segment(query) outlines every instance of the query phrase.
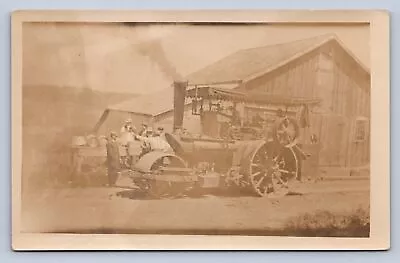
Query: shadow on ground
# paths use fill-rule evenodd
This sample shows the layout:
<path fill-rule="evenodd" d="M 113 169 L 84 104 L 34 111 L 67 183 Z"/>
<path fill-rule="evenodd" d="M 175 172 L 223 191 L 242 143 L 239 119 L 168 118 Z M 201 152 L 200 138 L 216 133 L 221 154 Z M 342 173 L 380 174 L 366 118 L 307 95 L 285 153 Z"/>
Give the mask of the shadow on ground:
<path fill-rule="evenodd" d="M 153 197 L 146 193 L 136 188 L 124 188 L 126 189 L 116 192 L 115 196 L 128 199 L 135 200 L 148 200 L 171 199 L 200 199 L 212 196 L 221 198 L 242 197 L 258 197 L 249 189 L 242 188 L 228 189 L 199 189 L 188 191 L 184 193 L 173 196 L 168 196 L 160 198 Z M 287 194 L 287 196 L 296 196 L 303 195 L 303 193 L 292 191 Z"/>
<path fill-rule="evenodd" d="M 245 189 L 226 190 L 216 189 L 201 189 L 187 192 L 171 196 L 159 197 L 153 197 L 145 192 L 141 191 L 138 189 L 129 188 L 116 192 L 115 196 L 128 199 L 135 200 L 149 200 L 172 199 L 201 199 L 206 198 L 211 196 L 216 197 L 222 198 L 241 197 L 257 197 L 251 190 Z M 290 196 L 295 195 L 302 195 L 301 193 L 293 192 L 290 192 L 286 195 Z"/>

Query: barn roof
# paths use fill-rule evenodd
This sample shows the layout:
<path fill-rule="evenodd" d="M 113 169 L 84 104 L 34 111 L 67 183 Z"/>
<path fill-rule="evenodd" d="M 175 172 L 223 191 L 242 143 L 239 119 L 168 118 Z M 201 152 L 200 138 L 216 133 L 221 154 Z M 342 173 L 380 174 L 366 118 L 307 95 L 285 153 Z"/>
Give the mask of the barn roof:
<path fill-rule="evenodd" d="M 242 82 L 251 79 L 259 74 L 264 74 L 280 66 L 288 63 L 314 50 L 331 41 L 336 41 L 365 71 L 369 71 L 366 67 L 361 64 L 341 43 L 334 34 L 329 34 L 291 42 L 252 48 L 241 50 L 228 56 L 205 68 L 186 77 L 190 84 L 209 84 L 227 82 Z"/>
<path fill-rule="evenodd" d="M 161 90 L 154 93 L 144 95 L 136 97 L 108 107 L 108 110 L 121 111 L 141 114 L 145 115 L 154 116 L 170 110 L 173 108 L 173 89 L 170 87 Z"/>

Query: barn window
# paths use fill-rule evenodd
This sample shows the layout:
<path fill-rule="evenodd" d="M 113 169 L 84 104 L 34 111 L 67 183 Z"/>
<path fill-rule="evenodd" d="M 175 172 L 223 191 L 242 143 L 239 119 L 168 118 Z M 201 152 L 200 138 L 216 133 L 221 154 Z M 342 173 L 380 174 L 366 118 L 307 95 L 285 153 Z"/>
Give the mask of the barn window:
<path fill-rule="evenodd" d="M 359 118 L 355 120 L 354 140 L 356 142 L 361 142 L 366 140 L 367 139 L 368 127 L 368 119 L 364 118 Z"/>

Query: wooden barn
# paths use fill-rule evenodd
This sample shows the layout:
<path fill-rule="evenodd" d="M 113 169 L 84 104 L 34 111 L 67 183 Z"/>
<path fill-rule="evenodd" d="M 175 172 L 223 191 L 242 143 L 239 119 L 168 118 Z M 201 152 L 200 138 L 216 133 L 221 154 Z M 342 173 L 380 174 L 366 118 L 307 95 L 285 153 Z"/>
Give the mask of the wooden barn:
<path fill-rule="evenodd" d="M 311 134 L 316 135 L 322 145 L 318 165 L 328 167 L 357 168 L 368 167 L 370 158 L 369 122 L 370 118 L 370 74 L 369 69 L 362 65 L 354 55 L 350 53 L 335 35 L 324 35 L 313 38 L 275 45 L 242 50 L 218 61 L 202 70 L 186 77 L 191 85 L 203 85 L 225 83 L 237 83 L 237 89 L 252 91 L 266 92 L 278 95 L 312 98 L 320 98 L 323 102 L 310 110 L 310 127 L 303 130 L 303 143 L 307 143 Z M 261 109 L 249 106 L 245 108 L 248 114 Z"/>

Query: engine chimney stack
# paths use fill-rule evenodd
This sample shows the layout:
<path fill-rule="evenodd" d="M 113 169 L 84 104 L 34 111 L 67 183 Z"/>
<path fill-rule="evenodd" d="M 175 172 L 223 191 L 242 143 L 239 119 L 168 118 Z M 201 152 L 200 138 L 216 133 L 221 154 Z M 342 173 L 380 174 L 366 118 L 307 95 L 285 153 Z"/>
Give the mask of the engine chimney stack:
<path fill-rule="evenodd" d="M 187 81 L 174 81 L 174 114 L 173 131 L 175 131 L 178 129 L 182 128 L 183 124 L 183 120 L 185 107 L 185 102 L 186 90 L 188 83 Z"/>

